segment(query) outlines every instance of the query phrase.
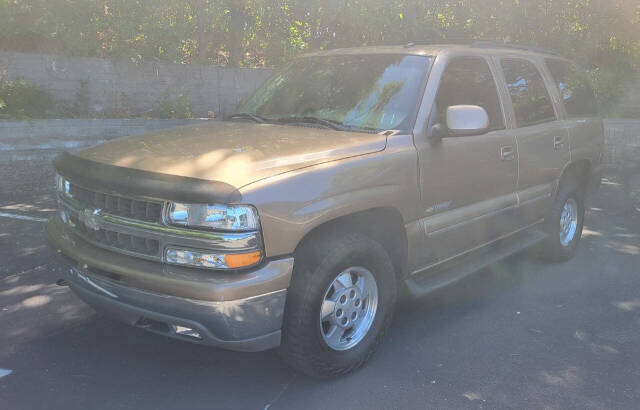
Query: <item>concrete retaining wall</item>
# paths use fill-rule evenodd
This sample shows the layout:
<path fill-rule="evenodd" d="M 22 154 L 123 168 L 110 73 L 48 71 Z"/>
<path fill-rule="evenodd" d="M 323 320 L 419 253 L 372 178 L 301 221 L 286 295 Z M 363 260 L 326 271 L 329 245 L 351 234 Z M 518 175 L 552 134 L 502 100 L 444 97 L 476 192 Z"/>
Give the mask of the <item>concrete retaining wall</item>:
<path fill-rule="evenodd" d="M 624 88 L 625 92 L 617 104 L 616 110 L 621 117 L 632 119 L 640 119 L 640 75 L 639 73 L 635 80 L 630 81 Z"/>
<path fill-rule="evenodd" d="M 89 111 L 108 117 L 118 113 L 140 115 L 148 114 L 160 101 L 174 98 L 181 94 L 189 97 L 192 112 L 195 116 L 208 117 L 211 110 L 218 116 L 232 112 L 239 101 L 251 93 L 273 72 L 269 69 L 224 68 L 212 65 L 156 63 L 146 63 L 138 65 L 125 61 L 114 61 L 96 58 L 70 57 L 42 54 L 35 54 L 8 52 L 0 52 L 0 72 L 6 71 L 5 78 L 24 78 L 50 91 L 56 100 L 69 105 L 84 95 L 82 104 L 87 106 Z"/>
<path fill-rule="evenodd" d="M 640 167 L 640 120 L 611 119 L 605 121 L 605 162 L 608 166 L 618 168 L 635 168 Z"/>

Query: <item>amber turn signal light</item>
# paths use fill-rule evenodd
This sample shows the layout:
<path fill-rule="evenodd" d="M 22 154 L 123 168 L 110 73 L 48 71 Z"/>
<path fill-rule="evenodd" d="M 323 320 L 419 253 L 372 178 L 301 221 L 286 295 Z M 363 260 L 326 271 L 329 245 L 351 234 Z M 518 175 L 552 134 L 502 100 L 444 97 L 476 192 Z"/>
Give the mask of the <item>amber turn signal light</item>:
<path fill-rule="evenodd" d="M 262 256 L 262 252 L 258 250 L 249 253 L 233 254 L 228 254 L 224 256 L 226 266 L 229 268 L 239 268 L 251 266 L 257 264 L 260 260 Z"/>

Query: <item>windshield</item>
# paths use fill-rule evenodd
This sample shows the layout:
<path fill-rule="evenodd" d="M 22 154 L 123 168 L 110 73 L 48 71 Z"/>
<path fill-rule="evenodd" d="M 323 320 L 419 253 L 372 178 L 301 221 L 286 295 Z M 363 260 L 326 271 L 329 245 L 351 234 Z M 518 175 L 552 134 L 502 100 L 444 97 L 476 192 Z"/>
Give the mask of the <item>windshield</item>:
<path fill-rule="evenodd" d="M 295 60 L 283 68 L 241 106 L 238 113 L 258 116 L 266 120 L 277 120 L 301 118 L 311 118 L 330 121 L 349 128 L 360 129 L 383 130 L 393 129 L 404 131 L 411 127 L 415 114 L 422 87 L 430 62 L 429 56 L 373 54 L 371 55 L 343 55 L 308 57 Z"/>

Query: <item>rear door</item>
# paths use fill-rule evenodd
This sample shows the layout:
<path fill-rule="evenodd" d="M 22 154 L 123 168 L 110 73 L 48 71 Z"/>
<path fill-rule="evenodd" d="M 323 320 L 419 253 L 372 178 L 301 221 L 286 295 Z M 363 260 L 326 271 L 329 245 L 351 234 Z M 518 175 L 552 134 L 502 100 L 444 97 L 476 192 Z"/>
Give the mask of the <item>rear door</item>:
<path fill-rule="evenodd" d="M 589 159 L 593 165 L 600 163 L 603 150 L 603 138 L 604 132 L 602 120 L 599 116 L 596 99 L 585 73 L 582 72 L 569 62 L 564 60 L 549 58 L 545 62 L 563 105 L 566 117 L 565 123 L 569 133 L 569 143 L 572 153 L 572 157 Z"/>
<path fill-rule="evenodd" d="M 519 158 L 517 190 L 518 204 L 516 211 L 516 222 L 518 227 L 523 227 L 537 222 L 544 218 L 550 208 L 558 178 L 564 166 L 569 160 L 568 132 L 557 106 L 553 104 L 548 86 L 535 60 L 522 57 L 506 57 L 499 60 L 512 109 L 512 120 Z"/>

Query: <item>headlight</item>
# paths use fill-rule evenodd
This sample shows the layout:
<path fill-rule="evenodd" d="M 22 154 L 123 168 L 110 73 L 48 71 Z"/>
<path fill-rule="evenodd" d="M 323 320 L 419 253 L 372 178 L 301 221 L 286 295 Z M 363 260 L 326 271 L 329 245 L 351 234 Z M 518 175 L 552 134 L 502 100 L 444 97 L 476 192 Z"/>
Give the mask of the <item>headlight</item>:
<path fill-rule="evenodd" d="M 170 203 L 167 218 L 169 224 L 187 227 L 202 228 L 214 230 L 233 230 L 242 231 L 259 229 L 259 220 L 257 212 L 253 207 L 246 205 L 229 205 L 213 204 L 211 205 L 201 204 Z"/>

